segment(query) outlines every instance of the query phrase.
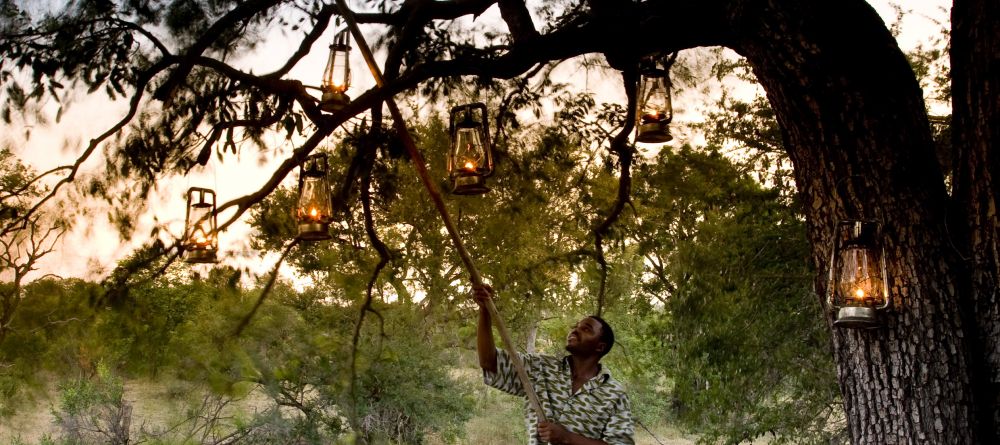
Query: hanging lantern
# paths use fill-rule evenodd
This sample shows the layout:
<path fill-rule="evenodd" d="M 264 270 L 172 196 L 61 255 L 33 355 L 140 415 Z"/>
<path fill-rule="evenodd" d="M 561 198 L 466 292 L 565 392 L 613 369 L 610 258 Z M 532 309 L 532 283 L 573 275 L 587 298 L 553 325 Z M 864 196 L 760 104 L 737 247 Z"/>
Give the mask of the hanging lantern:
<path fill-rule="evenodd" d="M 889 298 L 887 276 L 884 250 L 878 242 L 880 225 L 875 221 L 846 220 L 839 223 L 836 230 L 830 266 L 830 281 L 828 285 L 828 301 L 830 306 L 838 310 L 834 325 L 839 327 L 856 328 L 874 328 L 879 326 L 877 311 L 889 307 Z"/>
<path fill-rule="evenodd" d="M 643 143 L 664 143 L 672 140 L 669 130 L 669 125 L 672 120 L 673 114 L 671 95 L 671 82 L 669 76 L 669 69 L 660 66 L 654 62 L 649 62 L 641 71 L 636 127 L 637 131 L 636 141 Z"/>
<path fill-rule="evenodd" d="M 295 218 L 298 223 L 298 234 L 299 238 L 310 241 L 330 239 L 329 226 L 332 221 L 332 204 L 327 177 L 328 169 L 327 158 L 325 154 L 319 153 L 309 156 L 300 166 L 298 203 L 295 214 Z"/>
<path fill-rule="evenodd" d="M 350 74 L 349 55 L 350 49 L 348 33 L 344 31 L 336 35 L 333 43 L 330 47 L 330 55 L 324 73 L 322 87 L 323 94 L 319 105 L 321 110 L 328 112 L 334 112 L 340 110 L 350 102 L 350 98 L 345 94 L 350 85 Z"/>
<path fill-rule="evenodd" d="M 490 190 L 485 184 L 485 178 L 493 174 L 493 162 L 489 138 L 486 107 L 482 102 L 454 107 L 451 111 L 450 118 L 450 132 L 452 140 L 452 147 L 449 154 L 447 167 L 452 184 L 452 193 L 459 195 L 474 195 L 486 193 Z"/>
<path fill-rule="evenodd" d="M 184 238 L 182 244 L 182 249 L 184 253 L 184 261 L 191 263 L 217 263 L 218 244 L 216 211 L 216 196 L 214 191 L 205 188 L 191 187 L 187 193 L 187 208 L 186 212 Z"/>

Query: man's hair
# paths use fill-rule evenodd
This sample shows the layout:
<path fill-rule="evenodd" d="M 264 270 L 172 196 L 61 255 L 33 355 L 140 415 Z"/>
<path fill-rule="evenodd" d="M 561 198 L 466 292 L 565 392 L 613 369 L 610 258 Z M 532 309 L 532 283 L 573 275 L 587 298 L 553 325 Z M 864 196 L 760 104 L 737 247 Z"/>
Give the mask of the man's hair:
<path fill-rule="evenodd" d="M 607 354 L 611 349 L 614 344 L 615 338 L 614 333 L 611 327 L 604 319 L 596 315 L 592 315 L 588 318 L 591 318 L 599 322 L 601 326 L 601 330 L 600 341 L 606 343 L 606 349 L 602 352 L 601 357 Z"/>

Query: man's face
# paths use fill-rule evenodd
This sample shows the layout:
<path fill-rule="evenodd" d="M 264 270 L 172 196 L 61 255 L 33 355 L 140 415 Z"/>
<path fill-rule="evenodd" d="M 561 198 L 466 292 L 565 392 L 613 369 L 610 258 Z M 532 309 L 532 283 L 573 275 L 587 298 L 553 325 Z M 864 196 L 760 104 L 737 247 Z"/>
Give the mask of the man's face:
<path fill-rule="evenodd" d="M 566 350 L 573 354 L 584 354 L 586 355 L 595 354 L 599 355 L 606 347 L 605 343 L 600 340 L 601 332 L 601 324 L 593 318 L 587 317 L 579 321 L 576 325 L 572 327 L 567 337 Z"/>

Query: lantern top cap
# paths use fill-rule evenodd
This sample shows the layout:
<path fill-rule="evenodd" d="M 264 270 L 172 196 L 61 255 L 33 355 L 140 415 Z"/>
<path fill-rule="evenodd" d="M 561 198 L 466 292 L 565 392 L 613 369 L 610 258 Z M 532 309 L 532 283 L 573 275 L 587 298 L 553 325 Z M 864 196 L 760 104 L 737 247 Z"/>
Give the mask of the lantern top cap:
<path fill-rule="evenodd" d="M 669 77 L 669 71 L 676 59 L 678 54 L 676 51 L 669 54 L 655 54 L 642 59 L 639 65 L 639 71 L 641 75 L 648 77 Z"/>
<path fill-rule="evenodd" d="M 332 50 L 346 51 L 350 51 L 350 46 L 349 35 L 346 30 L 340 32 L 335 35 L 334 39 L 329 48 Z"/>
<path fill-rule="evenodd" d="M 881 228 L 881 224 L 875 220 L 868 220 L 850 219 L 848 220 L 841 220 L 838 225 L 843 230 L 847 230 L 846 237 L 843 238 L 845 246 L 871 246 L 875 244 L 879 232 Z"/>
<path fill-rule="evenodd" d="M 189 205 L 193 207 L 211 207 L 215 201 L 215 192 L 211 189 L 199 187 L 190 187 L 187 193 Z"/>
<path fill-rule="evenodd" d="M 486 105 L 480 102 L 467 104 L 455 106 L 451 110 L 451 124 L 461 129 L 476 128 L 484 125 L 484 120 L 476 119 L 475 112 L 478 110 L 482 119 L 485 119 L 486 113 Z M 458 121 L 456 118 L 460 112 L 462 117 Z"/>
<path fill-rule="evenodd" d="M 196 192 L 200 192 L 203 194 L 209 194 L 213 195 L 215 194 L 214 190 L 208 188 L 198 187 L 190 187 L 188 190 L 188 194 L 192 194 Z"/>
<path fill-rule="evenodd" d="M 300 166 L 302 173 L 307 176 L 325 176 L 328 170 L 327 161 L 327 155 L 324 153 L 314 153 L 309 156 Z"/>
<path fill-rule="evenodd" d="M 475 120 L 470 112 L 464 113 L 464 118 L 460 121 L 455 124 L 460 128 L 476 128 L 482 126 L 481 122 Z"/>

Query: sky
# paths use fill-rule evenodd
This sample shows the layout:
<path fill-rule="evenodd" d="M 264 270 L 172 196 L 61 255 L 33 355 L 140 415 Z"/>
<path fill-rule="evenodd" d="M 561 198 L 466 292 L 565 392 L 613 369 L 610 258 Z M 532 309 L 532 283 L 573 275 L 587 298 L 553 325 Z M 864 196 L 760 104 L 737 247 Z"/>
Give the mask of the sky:
<path fill-rule="evenodd" d="M 161 181 L 146 202 L 148 211 L 141 213 L 134 236 L 120 240 L 105 216 L 106 209 L 96 208 L 92 216 L 78 220 L 53 253 L 43 259 L 34 275 L 53 274 L 63 277 L 101 278 L 115 266 L 116 262 L 147 241 L 151 227 L 158 224 L 177 237 L 183 232 L 184 194 L 188 187 L 196 186 L 212 188 L 218 193 L 218 202 L 222 203 L 255 190 L 270 176 L 272 162 L 293 147 L 278 134 L 264 137 L 273 149 L 267 162 L 254 150 L 243 150 L 238 158 L 229 157 L 223 163 L 214 158 L 206 168 L 197 170 L 187 177 Z M 16 124 L 6 128 L 0 136 L 0 143 L 11 146 L 16 155 L 40 171 L 71 162 L 89 140 L 111 126 L 124 115 L 127 108 L 124 101 L 109 103 L 101 93 L 92 97 L 80 96 L 64 113 L 59 123 Z M 947 23 L 950 3 L 939 0 L 910 0 L 901 7 L 909 13 L 901 24 L 898 41 L 904 51 L 914 48 Z M 250 228 L 244 223 L 237 223 L 220 235 L 221 255 L 226 263 L 261 274 L 270 271 L 277 259 L 275 254 L 262 256 L 249 249 Z M 555 74 L 593 93 L 598 101 L 625 101 L 616 76 L 592 72 L 583 75 L 569 63 Z M 267 61 L 285 60 L 274 55 L 286 54 L 293 45 L 292 40 L 277 35 L 267 38 L 256 53 L 233 64 L 257 72 L 267 72 Z M 314 50 L 288 75 L 307 84 L 319 85 L 327 52 Z M 681 93 L 676 99 L 677 120 L 697 120 L 704 100 L 695 90 Z M 348 94 L 355 97 L 375 84 L 356 49 L 352 54 L 352 86 Z M 872 5 L 889 25 L 896 21 L 894 2 L 870 1 Z M 98 156 L 84 164 L 84 172 L 98 172 L 105 162 Z M 52 120 L 56 112 L 55 103 L 47 103 L 41 111 Z M 681 135 L 671 145 L 697 141 L 697 135 Z M 495 6 L 478 20 L 489 20 L 497 16 Z M 285 267 L 282 276 L 294 277 L 294 273 Z M 756 89 L 741 90 L 746 94 L 756 94 Z M 211 265 L 194 266 L 207 270 Z M 329 41 L 332 33 L 319 41 Z"/>

